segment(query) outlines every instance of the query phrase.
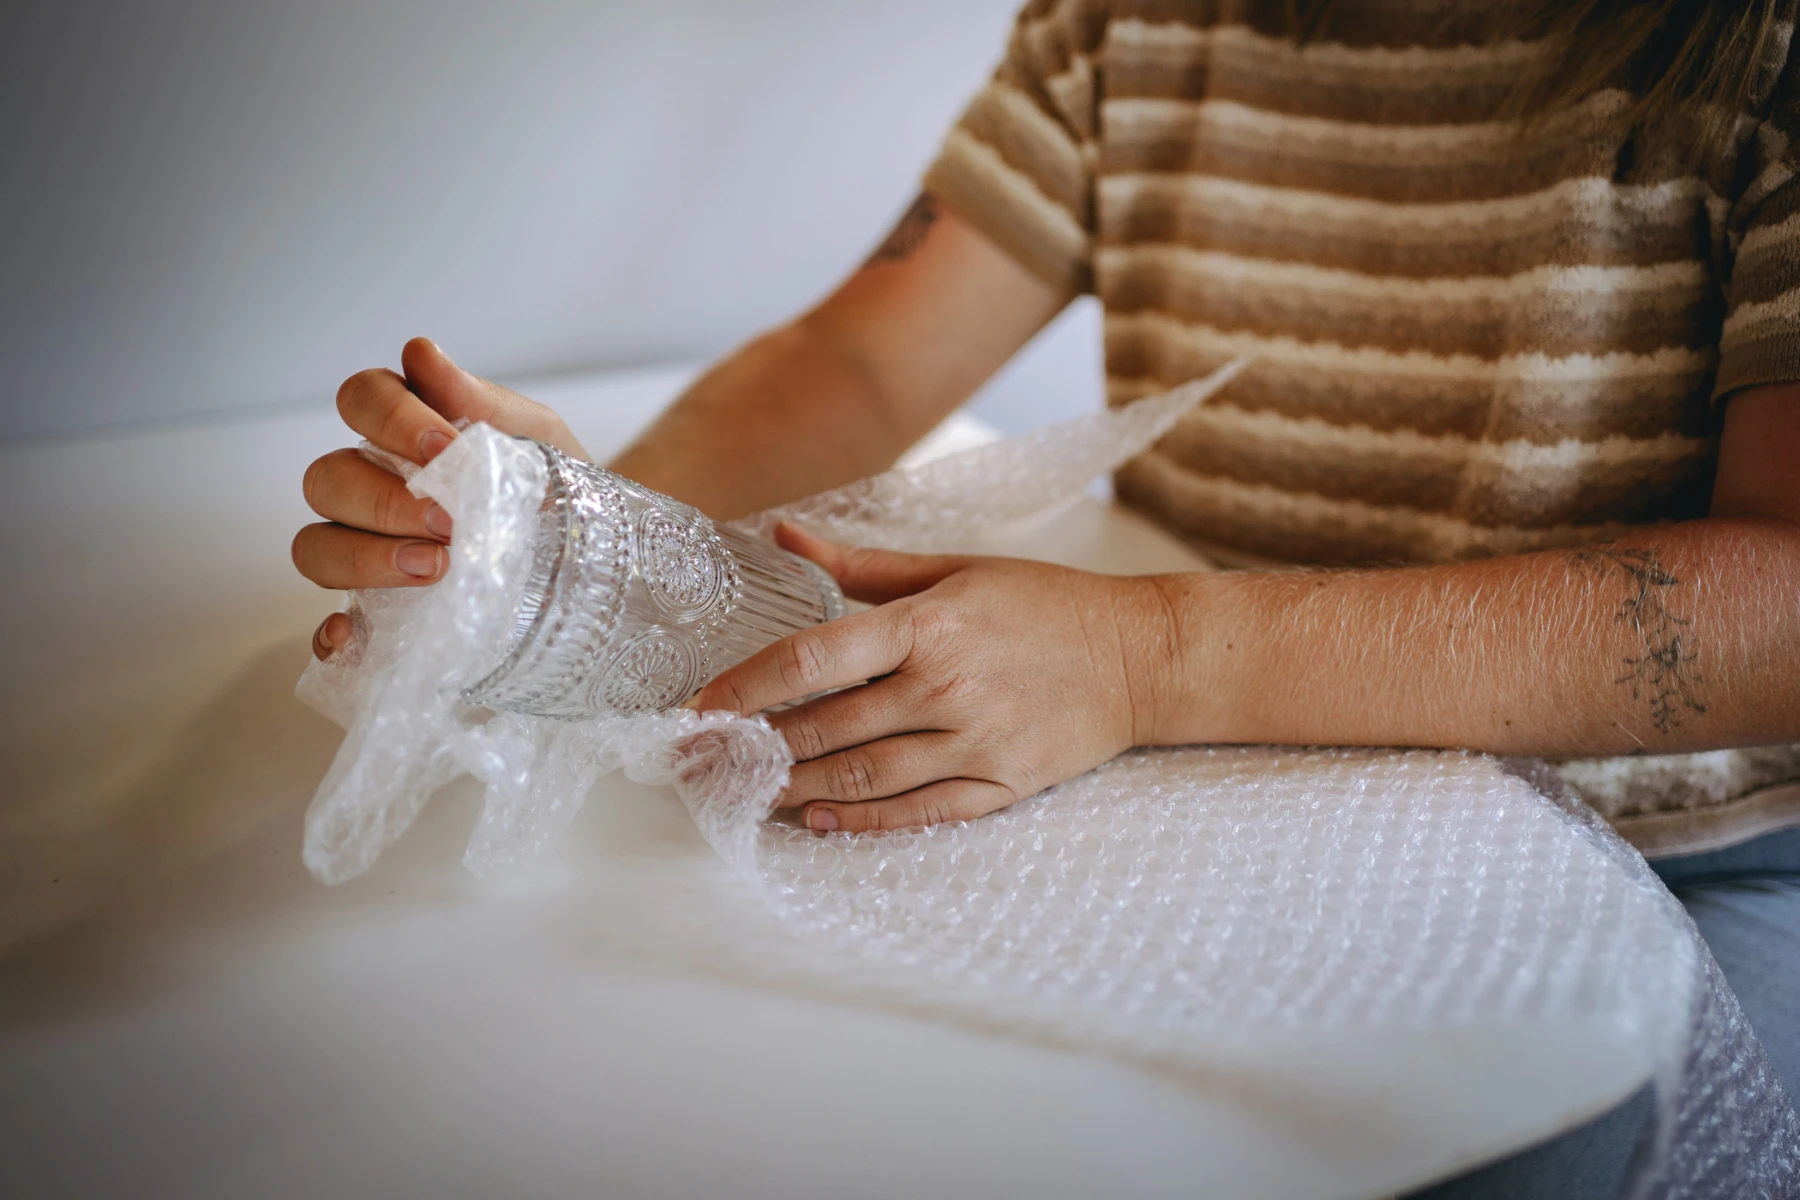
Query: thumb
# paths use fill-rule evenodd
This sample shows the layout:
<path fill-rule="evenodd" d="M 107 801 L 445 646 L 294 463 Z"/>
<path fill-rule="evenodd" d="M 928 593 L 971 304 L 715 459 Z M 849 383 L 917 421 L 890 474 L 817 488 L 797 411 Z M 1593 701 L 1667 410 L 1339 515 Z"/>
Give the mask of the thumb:
<path fill-rule="evenodd" d="M 493 423 L 497 412 L 496 398 L 484 381 L 457 366 L 437 344 L 429 339 L 420 337 L 407 341 L 401 354 L 402 369 L 410 389 L 430 407 L 451 421 L 463 419 Z"/>
<path fill-rule="evenodd" d="M 418 337 L 406 342 L 400 358 L 408 387 L 427 405 L 450 421 L 484 421 L 502 432 L 536 438 L 583 459 L 588 456 L 555 412 L 517 393 L 475 375 L 458 366 L 442 348 L 428 338 Z"/>
<path fill-rule="evenodd" d="M 809 532 L 789 522 L 781 522 L 774 531 L 778 546 L 818 563 L 835 578 L 849 598 L 876 605 L 925 590 L 968 565 L 968 558 L 953 556 L 919 555 L 869 548 L 850 547 Z"/>

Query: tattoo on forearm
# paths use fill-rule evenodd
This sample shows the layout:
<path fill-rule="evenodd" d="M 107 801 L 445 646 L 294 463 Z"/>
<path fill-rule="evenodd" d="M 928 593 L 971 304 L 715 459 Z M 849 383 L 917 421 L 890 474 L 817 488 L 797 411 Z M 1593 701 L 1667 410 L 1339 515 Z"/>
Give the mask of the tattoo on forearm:
<path fill-rule="evenodd" d="M 929 193 L 921 193 L 915 199 L 893 229 L 870 257 L 870 263 L 880 260 L 897 261 L 906 259 L 923 243 L 939 214 L 936 200 Z"/>
<path fill-rule="evenodd" d="M 1690 620 L 1679 616 L 1668 607 L 1673 593 L 1683 582 L 1663 565 L 1655 549 L 1623 548 L 1603 543 L 1568 551 L 1568 560 L 1602 579 L 1623 579 L 1628 587 L 1614 615 L 1615 622 L 1628 626 L 1642 642 L 1643 654 L 1623 658 L 1624 671 L 1615 682 L 1629 687 L 1633 698 L 1648 703 L 1652 725 L 1665 734 L 1680 726 L 1684 716 L 1706 712 L 1698 696 L 1702 677 L 1697 667 L 1698 651 Z"/>

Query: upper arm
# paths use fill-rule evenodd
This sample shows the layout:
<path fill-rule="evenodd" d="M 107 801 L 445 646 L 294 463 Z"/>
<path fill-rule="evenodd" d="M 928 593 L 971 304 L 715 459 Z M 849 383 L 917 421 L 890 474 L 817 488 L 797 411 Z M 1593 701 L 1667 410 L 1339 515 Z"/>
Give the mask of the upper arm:
<path fill-rule="evenodd" d="M 916 438 L 963 401 L 1066 306 L 1076 291 L 1047 281 L 1020 264 L 948 207 L 923 194 L 880 248 L 800 322 L 858 368 L 887 407 L 896 426 Z"/>
<path fill-rule="evenodd" d="M 1800 381 L 1748 387 L 1727 398 L 1711 510 L 1714 517 L 1773 517 L 1800 522 Z"/>
<path fill-rule="evenodd" d="M 1105 35 L 1110 7 L 1095 0 L 1035 0 L 1019 11 L 997 70 L 963 111 L 924 177 L 924 194 L 887 244 L 803 321 L 865 376 L 899 428 L 916 437 L 957 406 L 1091 281 L 1094 231 L 1094 165 L 1099 90 L 1090 63 Z"/>

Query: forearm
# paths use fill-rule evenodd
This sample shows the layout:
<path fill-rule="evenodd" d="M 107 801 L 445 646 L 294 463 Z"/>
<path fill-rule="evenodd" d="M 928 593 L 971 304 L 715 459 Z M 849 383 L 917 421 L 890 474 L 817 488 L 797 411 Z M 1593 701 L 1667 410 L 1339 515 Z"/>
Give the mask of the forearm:
<path fill-rule="evenodd" d="M 619 472 L 722 518 L 736 517 L 852 481 L 890 467 L 900 454 L 965 399 L 1068 303 L 1068 291 L 1038 278 L 955 215 L 922 194 L 871 258 L 805 317 L 757 339 L 710 371 L 612 465 Z"/>
<path fill-rule="evenodd" d="M 1168 636 L 1151 640 L 1141 672 L 1156 681 L 1142 741 L 1457 746 L 1502 753 L 1563 756 L 1675 752 L 1800 738 L 1800 524 L 1769 518 L 1712 519 L 1655 529 L 1605 545 L 1440 566 L 1336 572 L 1253 572 L 1164 577 L 1155 586 Z"/>
<path fill-rule="evenodd" d="M 897 418 L 868 373 L 803 320 L 762 335 L 710 369 L 630 447 L 609 464 L 616 471 L 726 520 L 845 483 L 888 467 L 919 433 Z"/>

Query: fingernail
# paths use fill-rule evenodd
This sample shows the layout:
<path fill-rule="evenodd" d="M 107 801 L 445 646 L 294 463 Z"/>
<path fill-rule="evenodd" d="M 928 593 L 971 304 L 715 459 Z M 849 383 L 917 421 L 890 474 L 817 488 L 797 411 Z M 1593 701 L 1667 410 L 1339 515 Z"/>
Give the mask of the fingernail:
<path fill-rule="evenodd" d="M 428 339 L 438 354 L 446 360 L 450 365 L 455 366 L 454 361 L 442 347 L 441 344 L 435 342 L 435 340 Z"/>
<path fill-rule="evenodd" d="M 420 446 L 423 461 L 429 462 L 450 445 L 453 437 L 438 430 L 430 430 L 421 435 Z"/>
<path fill-rule="evenodd" d="M 823 832 L 835 831 L 838 827 L 838 821 L 837 814 L 828 808 L 816 807 L 807 810 L 807 824 L 811 830 Z"/>
<path fill-rule="evenodd" d="M 328 618 L 318 627 L 315 633 L 315 645 L 324 651 L 323 657 L 329 657 L 338 648 L 329 631 L 332 619 Z"/>
<path fill-rule="evenodd" d="M 442 547 L 429 542 L 410 542 L 400 547 L 395 554 L 395 563 L 401 571 L 409 575 L 422 578 L 430 578 L 438 574 L 441 564 Z"/>
<path fill-rule="evenodd" d="M 434 502 L 427 506 L 424 516 L 424 524 L 428 531 L 437 536 L 447 538 L 451 536 L 453 525 L 451 517 L 441 506 Z"/>

